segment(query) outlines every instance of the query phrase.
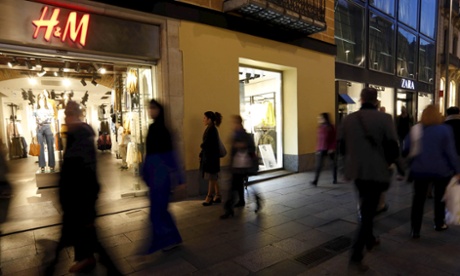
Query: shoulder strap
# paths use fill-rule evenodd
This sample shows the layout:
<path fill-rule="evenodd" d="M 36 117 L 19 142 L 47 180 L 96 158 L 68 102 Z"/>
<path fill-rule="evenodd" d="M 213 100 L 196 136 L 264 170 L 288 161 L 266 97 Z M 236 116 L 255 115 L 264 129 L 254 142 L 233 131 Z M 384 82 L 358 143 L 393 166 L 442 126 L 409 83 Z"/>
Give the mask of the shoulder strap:
<path fill-rule="evenodd" d="M 372 146 L 377 147 L 377 144 L 373 136 L 369 133 L 368 129 L 365 124 L 363 120 L 361 112 L 358 111 L 357 113 L 358 121 L 359 121 L 362 128 L 364 132 L 366 139 L 370 142 Z"/>

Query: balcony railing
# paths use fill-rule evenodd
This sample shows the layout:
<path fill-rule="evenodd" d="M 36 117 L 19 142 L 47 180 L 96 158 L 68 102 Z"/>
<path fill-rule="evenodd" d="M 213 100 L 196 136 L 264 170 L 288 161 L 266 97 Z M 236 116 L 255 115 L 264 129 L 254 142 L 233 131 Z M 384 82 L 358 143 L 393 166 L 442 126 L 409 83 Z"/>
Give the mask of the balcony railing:
<path fill-rule="evenodd" d="M 320 32 L 326 29 L 325 15 L 326 7 L 325 0 L 226 0 L 224 3 L 224 12 L 229 12 L 231 11 L 240 13 L 240 14 L 287 28 L 309 34 Z"/>

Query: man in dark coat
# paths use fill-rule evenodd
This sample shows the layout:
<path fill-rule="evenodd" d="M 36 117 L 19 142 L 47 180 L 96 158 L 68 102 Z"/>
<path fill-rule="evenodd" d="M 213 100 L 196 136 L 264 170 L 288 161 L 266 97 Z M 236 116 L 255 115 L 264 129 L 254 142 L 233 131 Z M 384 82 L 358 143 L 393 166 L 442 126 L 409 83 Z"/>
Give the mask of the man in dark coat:
<path fill-rule="evenodd" d="M 106 266 L 111 275 L 121 275 L 115 267 L 106 253 L 102 248 L 97 239 L 96 229 L 94 224 L 96 216 L 96 202 L 100 188 L 96 170 L 96 163 L 95 134 L 91 126 L 81 121 L 82 112 L 79 104 L 73 101 L 69 101 L 65 109 L 65 122 L 68 130 L 66 134 L 66 145 L 61 168 L 59 184 L 59 198 L 63 214 L 61 236 L 56 252 L 56 257 L 63 248 L 67 246 L 73 246 L 76 263 L 70 267 L 69 272 L 74 273 L 87 272 L 95 268 L 96 264 L 94 253 L 98 252 L 102 263 Z M 46 275 L 51 275 L 58 258 L 56 258 L 46 271 Z"/>
<path fill-rule="evenodd" d="M 380 242 L 373 234 L 373 221 L 381 193 L 388 189 L 391 175 L 388 162 L 385 155 L 384 145 L 391 144 L 394 152 L 399 152 L 398 141 L 395 128 L 392 119 L 390 115 L 377 110 L 377 90 L 372 88 L 364 88 L 361 93 L 361 101 L 362 105 L 360 110 L 351 114 L 344 118 L 339 133 L 339 140 L 345 144 L 345 177 L 354 181 L 361 200 L 361 219 L 356 238 L 352 250 L 350 265 L 361 270 L 366 270 L 369 268 L 362 263 L 364 246 L 370 249 Z"/>
<path fill-rule="evenodd" d="M 454 135 L 457 154 L 459 157 L 460 155 L 460 109 L 457 107 L 451 107 L 446 110 L 446 114 L 447 116 L 445 122 L 445 124 L 451 125 Z"/>

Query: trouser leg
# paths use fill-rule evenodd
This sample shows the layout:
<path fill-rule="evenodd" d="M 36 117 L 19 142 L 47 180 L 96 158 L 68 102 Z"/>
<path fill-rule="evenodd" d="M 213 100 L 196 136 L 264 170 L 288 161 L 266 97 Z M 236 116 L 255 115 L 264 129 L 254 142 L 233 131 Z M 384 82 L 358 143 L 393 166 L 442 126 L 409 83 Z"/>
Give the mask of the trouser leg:
<path fill-rule="evenodd" d="M 434 184 L 434 221 L 436 226 L 442 226 L 445 222 L 445 203 L 442 199 L 446 189 L 447 185 L 449 184 L 450 178 L 445 178 L 434 181 L 433 186 Z"/>
<path fill-rule="evenodd" d="M 426 180 L 414 180 L 414 192 L 412 205 L 411 216 L 411 224 L 413 232 L 420 232 L 422 223 L 424 206 L 428 186 L 430 182 Z"/>

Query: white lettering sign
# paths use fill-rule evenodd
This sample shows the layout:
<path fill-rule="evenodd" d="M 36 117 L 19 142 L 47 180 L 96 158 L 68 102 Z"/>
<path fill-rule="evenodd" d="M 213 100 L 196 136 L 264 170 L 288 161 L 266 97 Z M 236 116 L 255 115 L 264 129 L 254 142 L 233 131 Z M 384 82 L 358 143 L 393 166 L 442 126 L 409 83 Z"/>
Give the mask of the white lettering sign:
<path fill-rule="evenodd" d="M 401 87 L 405 89 L 408 89 L 415 90 L 415 86 L 414 81 L 405 79 L 402 79 L 401 83 Z"/>

